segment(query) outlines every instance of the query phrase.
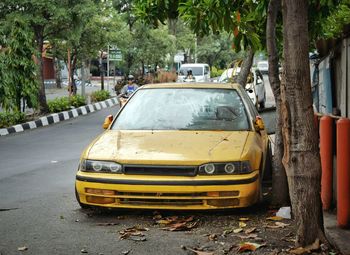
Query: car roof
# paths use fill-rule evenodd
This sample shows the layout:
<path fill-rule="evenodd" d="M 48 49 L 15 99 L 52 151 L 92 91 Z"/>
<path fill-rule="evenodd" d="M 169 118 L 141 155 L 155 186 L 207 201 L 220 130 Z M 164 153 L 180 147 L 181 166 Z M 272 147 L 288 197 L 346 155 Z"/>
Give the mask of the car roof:
<path fill-rule="evenodd" d="M 211 88 L 216 89 L 214 88 L 229 89 L 239 89 L 240 85 L 236 83 L 235 84 L 227 83 L 198 83 L 192 82 L 190 83 L 164 83 L 150 84 L 144 85 L 140 88 L 142 89 L 155 88 Z"/>
<path fill-rule="evenodd" d="M 192 67 L 190 66 L 197 67 L 201 67 L 205 65 L 209 65 L 208 64 L 202 63 L 189 63 L 187 64 L 183 64 L 179 67 L 181 68 L 182 67 Z"/>

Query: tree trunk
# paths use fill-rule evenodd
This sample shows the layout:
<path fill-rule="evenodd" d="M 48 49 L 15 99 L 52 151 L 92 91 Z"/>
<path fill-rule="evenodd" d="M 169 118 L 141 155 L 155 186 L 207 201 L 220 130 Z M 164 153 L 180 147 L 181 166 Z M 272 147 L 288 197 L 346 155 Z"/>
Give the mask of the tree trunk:
<path fill-rule="evenodd" d="M 100 69 L 100 76 L 101 86 L 101 90 L 104 90 L 104 73 L 103 58 L 102 60 L 103 54 L 103 50 L 101 50 L 100 61 L 99 60 L 100 64 L 99 62 L 100 66 L 99 65 Z"/>
<path fill-rule="evenodd" d="M 282 126 L 280 114 L 281 95 L 280 91 L 279 66 L 278 68 L 279 58 L 276 40 L 276 28 L 277 16 L 281 8 L 281 0 L 270 0 L 268 7 L 267 18 L 267 27 L 266 31 L 267 35 L 267 46 L 269 70 L 269 81 L 274 95 L 276 108 L 276 126 L 273 163 L 272 180 L 272 204 L 275 206 L 283 206 L 289 203 L 288 185 L 286 173 L 282 163 L 283 151 L 284 149 L 282 135 Z"/>
<path fill-rule="evenodd" d="M 283 0 L 283 31 L 284 63 L 284 72 L 281 90 L 281 98 L 282 102 L 281 107 L 283 127 L 282 132 L 284 143 L 284 155 L 282 161 L 287 173 L 292 209 L 297 224 L 296 243 L 297 246 L 305 246 L 313 243 L 317 239 L 325 241 L 320 193 L 320 179 L 321 175 L 320 162 L 317 133 L 314 121 L 312 102 L 309 65 L 308 52 L 308 1 L 300 0 Z"/>
<path fill-rule="evenodd" d="M 48 106 L 46 101 L 45 86 L 44 81 L 43 62 L 42 56 L 43 46 L 43 40 L 44 42 L 43 35 L 43 29 L 44 28 L 40 27 L 39 28 L 35 28 L 35 33 L 37 48 L 39 55 L 38 59 L 39 69 L 39 82 L 40 86 L 39 91 L 39 98 L 40 112 L 43 113 L 47 113 L 48 111 Z"/>
<path fill-rule="evenodd" d="M 239 73 L 237 79 L 236 77 L 236 82 L 245 88 L 245 87 L 247 80 L 249 74 L 253 63 L 254 51 L 250 48 L 249 47 L 246 58 L 243 61 L 240 72 Z"/>
<path fill-rule="evenodd" d="M 54 57 L 54 65 L 55 73 L 56 87 L 58 88 L 62 88 L 61 72 L 61 68 L 60 63 L 58 58 Z"/>
<path fill-rule="evenodd" d="M 177 21 L 178 21 L 177 19 L 173 19 L 169 18 L 168 21 L 168 30 L 170 34 L 176 36 L 177 32 Z"/>
<path fill-rule="evenodd" d="M 77 93 L 77 87 L 76 82 L 74 76 L 76 70 L 77 60 L 77 52 L 75 48 L 74 51 L 72 55 L 71 73 L 72 87 L 72 91 L 73 95 L 76 95 Z"/>

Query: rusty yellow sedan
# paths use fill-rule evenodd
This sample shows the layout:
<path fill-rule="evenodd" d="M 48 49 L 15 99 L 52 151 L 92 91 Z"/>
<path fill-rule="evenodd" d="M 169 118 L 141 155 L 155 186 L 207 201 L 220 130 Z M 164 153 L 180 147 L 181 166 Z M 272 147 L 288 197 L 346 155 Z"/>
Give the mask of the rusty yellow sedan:
<path fill-rule="evenodd" d="M 90 207 L 161 209 L 201 210 L 246 207 L 252 205 L 262 200 L 262 180 L 265 172 L 270 172 L 271 151 L 267 133 L 263 122 L 244 89 L 234 84 L 216 84 L 176 83 L 146 85 L 138 89 L 116 115 L 107 117 L 104 124 L 106 131 L 94 140 L 82 153 L 75 184 L 77 200 L 83 208 Z"/>

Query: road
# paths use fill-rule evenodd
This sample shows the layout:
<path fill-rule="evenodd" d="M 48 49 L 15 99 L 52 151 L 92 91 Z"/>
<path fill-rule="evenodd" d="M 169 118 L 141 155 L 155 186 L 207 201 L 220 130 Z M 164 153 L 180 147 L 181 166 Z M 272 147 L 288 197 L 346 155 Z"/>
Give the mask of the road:
<path fill-rule="evenodd" d="M 184 247 L 199 248 L 221 254 L 233 248 L 233 243 L 242 241 L 235 235 L 222 235 L 228 230 L 238 227 L 239 217 L 247 217 L 251 218 L 250 226 L 254 226 L 258 229 L 266 223 L 266 217 L 271 216 L 265 206 L 241 210 L 209 212 L 161 212 L 162 216 L 194 217 L 199 223 L 198 227 L 192 231 L 180 232 L 161 231 L 161 227 L 155 223 L 154 214 L 161 215 L 157 211 L 114 211 L 85 211 L 80 208 L 75 199 L 74 192 L 75 173 L 77 168 L 80 154 L 85 146 L 102 131 L 102 123 L 106 115 L 115 113 L 119 109 L 115 106 L 75 119 L 40 128 L 6 136 L 0 138 L 0 254 L 33 254 L 37 255 L 46 254 L 128 254 L 188 254 Z M 266 252 L 276 249 L 280 250 L 289 244 L 280 241 L 281 235 L 286 235 L 292 230 L 287 227 L 283 229 L 284 233 L 262 229 L 258 231 L 263 240 L 268 240 L 269 246 L 261 249 Z M 150 230 L 145 232 L 146 241 L 140 242 L 129 240 L 121 240 L 119 231 L 136 225 L 146 227 Z M 27 251 L 17 251 L 22 247 L 26 247 Z M 216 237 L 207 237 L 215 233 Z"/>

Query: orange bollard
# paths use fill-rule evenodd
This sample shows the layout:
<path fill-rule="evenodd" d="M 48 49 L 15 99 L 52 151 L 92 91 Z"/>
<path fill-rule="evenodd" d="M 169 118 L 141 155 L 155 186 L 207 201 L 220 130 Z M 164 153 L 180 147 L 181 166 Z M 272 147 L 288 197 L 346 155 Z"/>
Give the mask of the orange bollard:
<path fill-rule="evenodd" d="M 323 210 L 329 210 L 331 206 L 332 198 L 333 174 L 333 119 L 328 116 L 323 116 L 320 120 L 320 151 L 322 171 L 321 186 L 321 195 Z"/>
<path fill-rule="evenodd" d="M 337 121 L 337 223 L 339 227 L 345 228 L 350 227 L 350 120 L 343 118 Z"/>

